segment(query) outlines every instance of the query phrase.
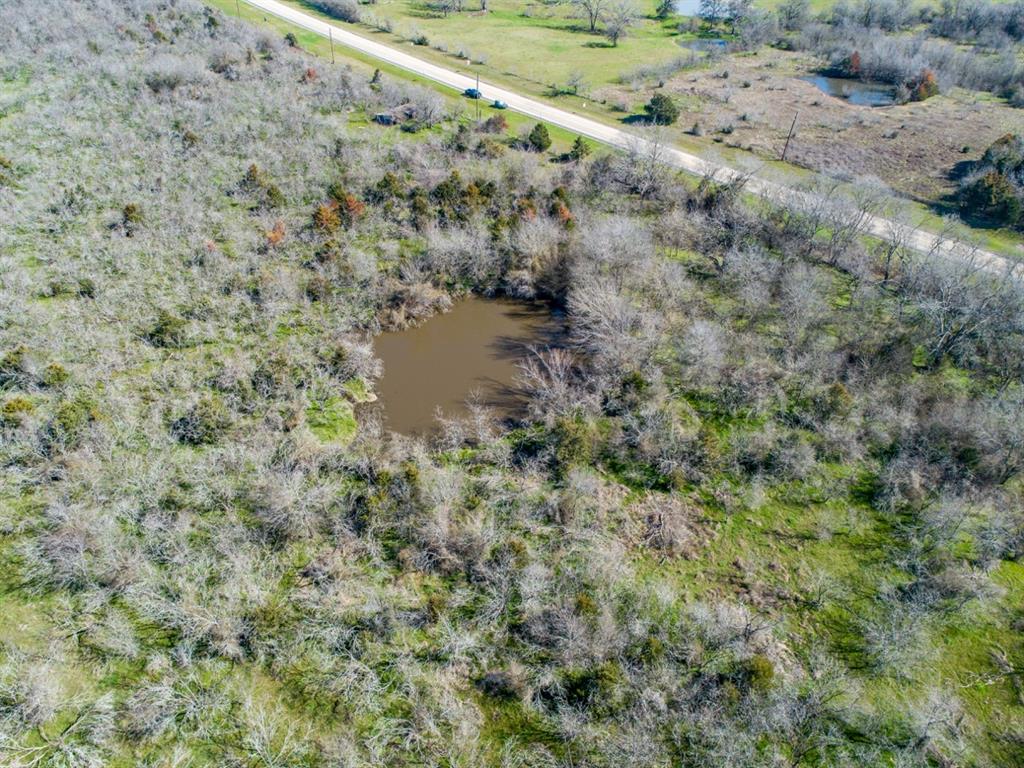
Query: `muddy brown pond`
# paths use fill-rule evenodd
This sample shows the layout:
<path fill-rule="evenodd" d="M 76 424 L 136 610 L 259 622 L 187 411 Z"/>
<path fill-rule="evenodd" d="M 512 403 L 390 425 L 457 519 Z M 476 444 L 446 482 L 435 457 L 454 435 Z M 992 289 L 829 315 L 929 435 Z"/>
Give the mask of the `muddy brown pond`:
<path fill-rule="evenodd" d="M 438 409 L 446 418 L 467 414 L 466 400 L 474 393 L 502 419 L 521 415 L 523 403 L 515 388 L 519 362 L 527 356 L 531 347 L 557 346 L 564 341 L 565 325 L 563 317 L 545 304 L 500 298 L 490 299 L 473 296 L 458 302 L 449 312 L 435 316 L 415 328 L 380 334 L 374 341 L 375 356 L 383 361 L 384 372 L 376 387 L 386 429 L 406 435 L 423 435 L 435 429 Z"/>

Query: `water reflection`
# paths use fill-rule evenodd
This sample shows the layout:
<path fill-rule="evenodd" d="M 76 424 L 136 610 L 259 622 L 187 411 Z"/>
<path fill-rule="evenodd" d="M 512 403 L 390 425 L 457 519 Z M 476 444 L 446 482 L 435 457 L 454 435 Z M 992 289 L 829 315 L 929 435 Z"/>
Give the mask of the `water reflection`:
<path fill-rule="evenodd" d="M 799 78 L 812 84 L 824 93 L 831 96 L 844 99 L 855 105 L 873 107 L 891 106 L 896 103 L 895 91 L 893 87 L 880 83 L 866 82 L 854 79 L 830 77 L 822 75 L 812 75 Z"/>

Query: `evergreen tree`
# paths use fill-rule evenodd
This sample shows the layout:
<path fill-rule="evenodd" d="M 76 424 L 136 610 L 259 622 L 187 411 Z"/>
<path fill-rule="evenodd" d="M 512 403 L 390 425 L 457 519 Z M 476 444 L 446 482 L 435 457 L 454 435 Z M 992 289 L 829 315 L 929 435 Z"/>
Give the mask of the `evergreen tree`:
<path fill-rule="evenodd" d="M 591 147 L 582 137 L 578 135 L 570 151 L 569 155 L 572 160 L 579 161 L 591 153 Z"/>
<path fill-rule="evenodd" d="M 530 146 L 536 151 L 543 152 L 550 148 L 551 144 L 551 139 L 548 130 L 544 124 L 538 122 L 529 134 L 528 139 Z"/>
<path fill-rule="evenodd" d="M 663 94 L 656 94 L 651 99 L 649 103 L 644 106 L 644 110 L 651 122 L 660 125 L 669 125 L 675 123 L 679 115 L 679 110 L 677 106 L 670 97 Z"/>

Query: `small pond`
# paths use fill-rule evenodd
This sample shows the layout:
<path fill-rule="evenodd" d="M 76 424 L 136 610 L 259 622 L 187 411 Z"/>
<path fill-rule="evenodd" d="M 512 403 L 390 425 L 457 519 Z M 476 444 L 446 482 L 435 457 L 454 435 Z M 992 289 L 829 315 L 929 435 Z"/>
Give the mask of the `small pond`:
<path fill-rule="evenodd" d="M 886 84 L 860 81 L 854 79 L 830 77 L 822 75 L 812 75 L 799 78 L 810 83 L 827 95 L 844 99 L 852 104 L 860 106 L 877 107 L 890 106 L 896 103 L 895 88 Z"/>
<path fill-rule="evenodd" d="M 381 333 L 374 341 L 375 356 L 383 361 L 384 372 L 376 387 L 386 429 L 406 435 L 423 435 L 436 428 L 436 413 L 438 409 L 447 417 L 467 414 L 466 400 L 474 393 L 502 419 L 521 414 L 523 403 L 515 388 L 519 362 L 527 355 L 530 347 L 544 348 L 562 343 L 565 335 L 565 321 L 546 304 L 500 298 L 490 299 L 472 296 L 457 303 L 451 311 L 435 316 L 418 326 L 406 330 Z"/>
<path fill-rule="evenodd" d="M 690 38 L 677 41 L 681 47 L 698 52 L 725 52 L 728 47 L 728 41 L 720 38 Z"/>

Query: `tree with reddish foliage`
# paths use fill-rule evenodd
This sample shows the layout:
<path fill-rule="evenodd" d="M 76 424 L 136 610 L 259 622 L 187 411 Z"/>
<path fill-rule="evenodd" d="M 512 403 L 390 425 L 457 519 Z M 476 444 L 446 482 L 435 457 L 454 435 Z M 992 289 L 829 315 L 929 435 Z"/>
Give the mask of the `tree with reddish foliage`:
<path fill-rule="evenodd" d="M 918 82 L 914 88 L 912 97 L 914 101 L 924 101 L 939 94 L 939 87 L 935 73 L 929 69 L 924 69 L 921 73 Z"/>
<path fill-rule="evenodd" d="M 554 200 L 551 206 L 551 215 L 562 224 L 568 226 L 573 222 L 573 216 L 567 204 L 560 200 Z"/>
<path fill-rule="evenodd" d="M 278 246 L 284 239 L 286 232 L 284 224 L 281 220 L 277 220 L 274 225 L 273 228 L 266 233 L 267 246 Z"/>
<path fill-rule="evenodd" d="M 847 69 L 849 74 L 856 77 L 861 75 L 862 71 L 862 64 L 860 52 L 855 50 L 848 59 Z"/>
<path fill-rule="evenodd" d="M 341 201 L 342 218 L 346 227 L 352 226 L 355 222 L 364 215 L 366 208 L 365 203 L 352 194 L 348 192 Z"/>
<path fill-rule="evenodd" d="M 522 219 L 528 221 L 536 218 L 536 207 L 533 202 L 533 201 L 525 197 L 519 199 L 516 204 L 519 215 Z"/>

